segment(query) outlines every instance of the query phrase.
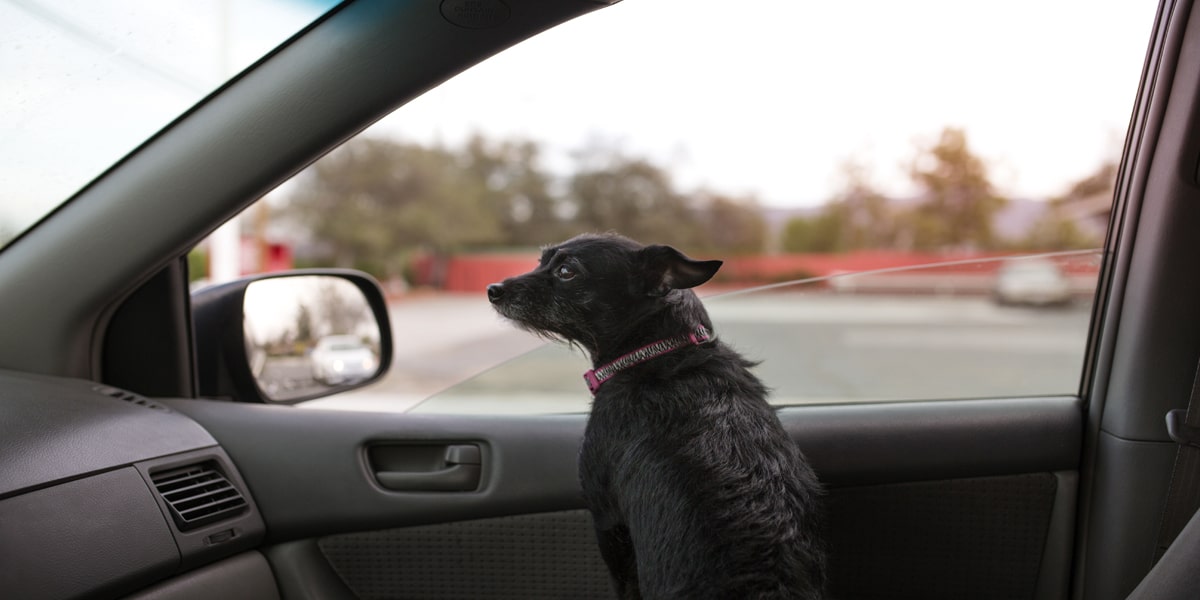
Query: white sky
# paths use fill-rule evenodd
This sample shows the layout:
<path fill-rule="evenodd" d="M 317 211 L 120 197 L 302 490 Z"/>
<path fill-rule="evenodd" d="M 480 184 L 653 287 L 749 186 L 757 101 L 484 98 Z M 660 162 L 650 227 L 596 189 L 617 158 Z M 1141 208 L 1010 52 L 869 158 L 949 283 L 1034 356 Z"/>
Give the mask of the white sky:
<path fill-rule="evenodd" d="M 548 145 L 548 165 L 561 172 L 570 166 L 569 151 L 598 140 L 670 167 L 684 189 L 703 185 L 728 193 L 751 194 L 774 206 L 816 205 L 836 190 L 838 164 L 852 156 L 870 167 L 878 184 L 894 195 L 908 192 L 902 167 L 911 158 L 915 141 L 932 139 L 945 125 L 963 126 L 974 149 L 988 160 L 1000 190 L 1015 196 L 1041 198 L 1055 194 L 1120 151 L 1155 10 L 1152 0 L 1057 1 L 873 0 L 843 3 L 800 0 L 625 0 L 518 45 L 424 96 L 377 125 L 374 133 L 456 143 L 473 131 L 535 139 Z M 208 91 L 220 80 L 223 64 L 244 65 L 319 12 L 317 0 L 229 0 L 228 26 L 222 26 L 218 0 L 0 0 L 0 218 L 24 224 L 73 192 L 200 96 L 128 62 L 131 56 Z M 30 16 L 29 6 L 47 6 L 100 39 L 100 44 L 76 38 L 50 71 L 39 48 L 63 29 Z M 174 19 L 174 25 L 155 24 L 153 38 L 132 43 L 141 23 Z M 117 13 L 118 21 L 100 16 L 102 9 Z M 222 51 L 222 30 L 232 42 Z"/>
<path fill-rule="evenodd" d="M 947 125 L 965 127 L 970 144 L 989 161 L 1000 190 L 1017 197 L 1042 198 L 1053 195 L 1120 152 L 1156 7 L 1152 0 L 975 2 L 959 0 L 824 2 L 801 1 L 627 0 L 540 35 L 485 62 L 400 110 L 376 129 L 425 139 L 459 140 L 471 130 L 528 137 L 550 143 L 554 164 L 565 164 L 567 152 L 597 138 L 672 167 L 684 187 L 706 185 L 725 192 L 754 194 L 771 206 L 820 204 L 836 190 L 838 165 L 851 156 L 869 166 L 878 184 L 899 195 L 909 190 L 903 170 L 917 142 L 928 143 Z"/>

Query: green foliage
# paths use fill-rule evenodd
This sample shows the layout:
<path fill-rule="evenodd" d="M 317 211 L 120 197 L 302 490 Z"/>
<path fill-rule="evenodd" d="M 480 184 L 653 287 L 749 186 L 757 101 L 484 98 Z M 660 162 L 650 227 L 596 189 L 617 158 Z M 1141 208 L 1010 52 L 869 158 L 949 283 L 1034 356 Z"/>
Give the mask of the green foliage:
<path fill-rule="evenodd" d="M 910 223 L 915 248 L 924 250 L 952 247 L 989 248 L 993 240 L 991 218 L 1007 201 L 993 192 L 984 162 L 972 153 L 968 146 L 965 133 L 961 129 L 945 128 L 935 144 L 922 150 L 910 169 L 910 176 L 924 190 L 923 199 Z"/>
<path fill-rule="evenodd" d="M 533 248 L 565 239 L 577 233 L 615 231 L 644 242 L 671 244 L 690 254 L 729 256 L 763 252 L 769 232 L 755 199 L 732 197 L 711 191 L 681 192 L 666 169 L 650 160 L 610 148 L 592 146 L 577 153 L 575 169 L 555 176 L 543 168 L 539 145 L 529 140 L 491 140 L 477 134 L 458 147 L 434 146 L 361 136 L 348 142 L 301 174 L 284 213 L 307 230 L 317 256 L 298 255 L 298 262 L 360 268 L 383 278 L 407 276 L 413 255 L 442 256 L 456 252 L 511 248 Z M 993 189 L 985 162 L 972 152 L 963 129 L 945 128 L 934 142 L 918 148 L 908 173 L 920 191 L 915 201 L 901 204 L 878 190 L 864 165 L 851 161 L 842 164 L 840 189 L 814 214 L 785 223 L 780 242 L 786 252 L 838 252 L 886 248 L 931 251 L 952 249 L 985 250 L 1001 247 L 992 230 L 992 219 L 1007 201 Z M 1022 245 L 1052 248 L 1091 247 L 1095 241 L 1057 209 L 1036 226 Z M 1075 184 L 1061 201 L 1110 190 L 1116 166 L 1109 165 Z"/>
<path fill-rule="evenodd" d="M 1091 205 L 1110 206 L 1117 174 L 1117 164 L 1113 161 L 1106 161 L 1092 173 L 1073 183 L 1065 194 L 1052 199 L 1046 211 L 1033 226 L 1019 245 L 1022 250 L 1039 251 L 1086 249 L 1098 247 L 1104 241 L 1097 235 L 1086 230 L 1079 225 L 1078 218 L 1071 215 L 1071 207 L 1083 204 L 1085 212 Z M 1102 211 L 1097 215 L 1101 222 L 1107 222 L 1107 211 Z"/>
<path fill-rule="evenodd" d="M 474 186 L 500 227 L 501 236 L 496 245 L 512 247 L 541 245 L 558 240 L 566 231 L 556 212 L 559 199 L 550 194 L 550 176 L 540 169 L 540 148 L 532 141 L 509 141 L 491 142 L 479 135 L 473 135 L 460 153 L 460 162 L 464 170 L 462 180 Z"/>
<path fill-rule="evenodd" d="M 1118 167 L 1116 161 L 1110 160 L 1101 164 L 1095 172 L 1073 183 L 1065 195 L 1056 198 L 1051 201 L 1058 204 L 1073 200 L 1082 199 L 1092 196 L 1100 195 L 1112 197 L 1117 175 Z"/>
<path fill-rule="evenodd" d="M 406 255 L 415 247 L 442 253 L 498 243 L 505 237 L 494 207 L 489 205 L 489 188 L 480 179 L 483 169 L 470 170 L 455 153 L 440 147 L 429 147 L 361 136 L 350 141 L 314 165 L 299 177 L 300 190 L 292 196 L 287 212 L 305 225 L 316 239 L 326 245 L 330 260 L 337 266 L 361 268 L 384 276 L 399 274 Z"/>
<path fill-rule="evenodd" d="M 842 181 L 840 190 L 813 217 L 792 219 L 785 225 L 781 245 L 786 252 L 837 252 L 892 247 L 897 236 L 896 224 L 891 201 L 870 182 L 866 168 L 860 163 L 846 161 L 840 168 Z"/>
<path fill-rule="evenodd" d="M 294 330 L 295 333 L 293 341 L 309 345 L 316 340 L 312 310 L 308 304 L 301 303 L 298 308 Z"/>
<path fill-rule="evenodd" d="M 791 253 L 821 253 L 840 252 L 846 250 L 842 243 L 842 232 L 843 226 L 841 213 L 836 210 L 831 210 L 827 208 L 813 217 L 798 217 L 791 219 L 785 224 L 781 241 L 782 250 Z"/>
<path fill-rule="evenodd" d="M 767 226 L 754 199 L 738 199 L 714 193 L 704 193 L 694 200 L 701 205 L 699 216 L 699 224 L 703 238 L 697 245 L 697 249 L 725 256 L 754 254 L 762 252 L 765 248 L 767 236 Z"/>
<path fill-rule="evenodd" d="M 1020 249 L 1030 251 L 1078 250 L 1098 247 L 1102 241 L 1083 231 L 1075 221 L 1062 215 L 1057 209 L 1051 208 L 1036 222 L 1020 245 Z"/>
<path fill-rule="evenodd" d="M 189 283 L 208 277 L 208 257 L 207 253 L 203 248 L 197 247 L 190 251 L 187 256 L 188 273 Z"/>
<path fill-rule="evenodd" d="M 999 244 L 992 233 L 992 221 L 996 213 L 1005 206 L 1006 200 L 994 191 L 984 161 L 973 154 L 961 129 L 945 128 L 935 144 L 919 149 L 908 173 L 921 192 L 915 205 L 905 208 L 879 191 L 872 183 L 864 165 L 849 160 L 840 167 L 842 183 L 838 192 L 812 217 L 794 219 L 784 227 L 782 248 L 789 252 L 836 252 L 892 248 L 937 251 L 949 249 L 993 249 Z"/>
<path fill-rule="evenodd" d="M 966 249 L 990 249 L 996 245 L 992 229 L 992 218 L 1008 201 L 994 191 L 984 161 L 972 152 L 963 129 L 948 127 L 941 132 L 937 142 L 920 150 L 909 171 L 909 175 L 921 190 L 921 202 L 908 217 L 905 224 L 911 245 L 917 250 Z"/>
<path fill-rule="evenodd" d="M 459 148 L 428 146 L 360 136 L 334 151 L 297 178 L 298 187 L 284 213 L 305 227 L 323 256 L 314 262 L 367 270 L 383 278 L 406 275 L 410 256 L 505 248 L 529 248 L 556 242 L 581 232 L 614 231 L 645 242 L 672 244 L 689 253 L 745 254 L 763 250 L 767 230 L 755 202 L 709 193 L 690 195 L 678 191 L 667 171 L 650 161 L 605 148 L 581 153 L 578 169 L 558 182 L 540 166 L 540 149 L 533 141 L 492 141 L 476 135 Z"/>
<path fill-rule="evenodd" d="M 615 231 L 637 240 L 672 245 L 682 248 L 692 248 L 700 245 L 704 237 L 686 197 L 676 191 L 668 173 L 645 159 L 614 156 L 603 165 L 585 168 L 575 173 L 569 180 L 570 202 L 575 214 L 573 225 L 579 231 Z"/>

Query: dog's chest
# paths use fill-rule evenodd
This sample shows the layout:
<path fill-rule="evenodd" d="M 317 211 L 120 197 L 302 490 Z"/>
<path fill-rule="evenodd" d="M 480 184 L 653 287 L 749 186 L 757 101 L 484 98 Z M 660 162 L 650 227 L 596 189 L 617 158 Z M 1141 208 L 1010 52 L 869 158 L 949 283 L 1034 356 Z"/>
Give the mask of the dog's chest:
<path fill-rule="evenodd" d="M 650 434 L 648 427 L 636 409 L 624 410 L 620 406 L 598 402 L 589 418 L 580 450 L 579 463 L 580 482 L 586 495 L 594 497 L 610 491 L 616 479 L 620 478 L 623 471 L 636 466 L 637 457 L 646 453 L 646 441 Z"/>
<path fill-rule="evenodd" d="M 696 431 L 695 415 L 684 417 L 665 415 L 660 409 L 629 402 L 606 403 L 599 397 L 586 427 L 579 455 L 579 476 L 585 499 L 592 510 L 615 510 L 618 496 L 636 480 L 643 479 L 649 472 L 661 472 L 683 431 Z"/>
<path fill-rule="evenodd" d="M 615 419 L 601 411 L 597 410 L 589 418 L 579 453 L 579 470 L 581 483 L 585 492 L 597 490 L 607 486 L 615 468 L 624 460 L 623 453 L 619 450 L 634 440 L 629 431 L 623 431 L 619 424 L 619 419 Z"/>

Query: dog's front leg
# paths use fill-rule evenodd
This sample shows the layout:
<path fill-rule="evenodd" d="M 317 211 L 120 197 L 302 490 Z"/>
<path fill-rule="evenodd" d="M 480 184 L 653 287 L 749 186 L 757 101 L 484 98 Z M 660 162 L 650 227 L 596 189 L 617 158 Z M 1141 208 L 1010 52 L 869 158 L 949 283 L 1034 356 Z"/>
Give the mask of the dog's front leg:
<path fill-rule="evenodd" d="M 597 520 L 595 524 L 598 544 L 601 555 L 608 567 L 619 599 L 624 600 L 641 600 L 635 554 L 628 530 L 623 524 L 603 525 Z"/>

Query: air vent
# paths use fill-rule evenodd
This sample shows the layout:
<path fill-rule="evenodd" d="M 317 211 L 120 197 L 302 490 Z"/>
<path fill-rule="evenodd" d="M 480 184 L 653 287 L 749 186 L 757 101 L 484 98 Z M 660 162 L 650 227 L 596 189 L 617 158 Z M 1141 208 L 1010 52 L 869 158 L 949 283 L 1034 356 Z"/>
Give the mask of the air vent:
<path fill-rule="evenodd" d="M 167 411 L 168 409 L 134 393 L 111 387 L 104 386 L 94 388 L 94 390 L 102 394 L 119 399 L 132 404 L 152 409 Z"/>
<path fill-rule="evenodd" d="M 153 473 L 151 478 L 157 490 L 169 507 L 173 518 L 180 531 L 189 531 L 211 523 L 233 517 L 247 510 L 247 503 L 241 494 L 218 469 L 214 460 L 199 464 Z"/>

